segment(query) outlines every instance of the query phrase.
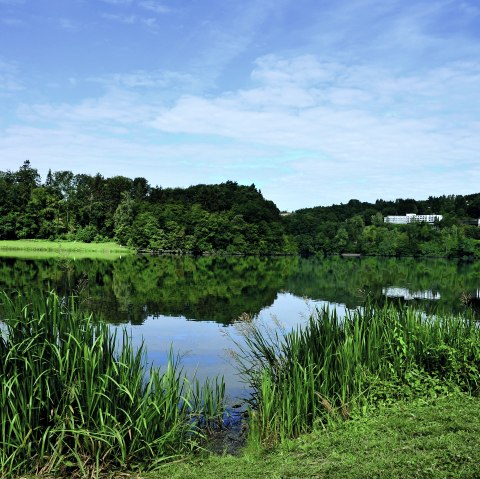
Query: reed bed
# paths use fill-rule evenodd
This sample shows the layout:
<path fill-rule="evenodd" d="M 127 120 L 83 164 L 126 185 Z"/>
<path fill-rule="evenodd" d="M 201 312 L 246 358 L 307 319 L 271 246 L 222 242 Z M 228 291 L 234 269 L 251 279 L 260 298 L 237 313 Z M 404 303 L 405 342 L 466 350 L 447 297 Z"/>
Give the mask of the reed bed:
<path fill-rule="evenodd" d="M 240 373 L 252 389 L 252 418 L 250 427 L 252 435 L 267 445 L 307 432 L 316 424 L 345 419 L 376 403 L 440 395 L 456 390 L 478 395 L 480 388 L 480 327 L 473 316 L 427 315 L 410 307 L 378 306 L 368 304 L 364 307 L 348 312 L 342 318 L 328 308 L 314 311 L 305 326 L 285 334 L 263 328 L 255 323 L 244 329 L 242 342 L 238 342 L 236 358 Z"/>
<path fill-rule="evenodd" d="M 16 297 L 1 296 L 3 324 L 0 330 L 0 477 L 12 477 L 27 473 L 94 476 L 105 470 L 153 469 L 168 460 L 199 446 L 205 429 L 221 424 L 223 416 L 224 392 L 223 380 L 217 379 L 202 386 L 196 381 L 189 382 L 184 376 L 177 357 L 171 353 L 168 363 L 162 371 L 153 367 L 147 370 L 144 346 L 135 350 L 126 331 L 120 339 L 105 324 L 78 310 L 74 298 L 65 299 L 52 292 L 46 296 Z"/>

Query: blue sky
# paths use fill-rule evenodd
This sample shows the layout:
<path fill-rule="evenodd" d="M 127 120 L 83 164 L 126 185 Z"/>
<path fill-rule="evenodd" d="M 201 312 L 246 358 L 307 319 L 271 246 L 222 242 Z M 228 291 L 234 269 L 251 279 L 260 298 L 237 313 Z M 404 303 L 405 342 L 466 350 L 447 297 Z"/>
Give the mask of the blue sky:
<path fill-rule="evenodd" d="M 479 193 L 480 187 L 480 2 L 474 0 L 142 0 L 0 0 L 0 170 L 16 170 L 27 158 L 45 179 L 48 168 L 108 176 L 146 177 L 153 186 L 185 186 L 231 180 L 259 187 L 264 195 L 285 210 L 344 202 L 352 198 L 368 201 L 411 197 L 422 200 L 430 195 Z"/>

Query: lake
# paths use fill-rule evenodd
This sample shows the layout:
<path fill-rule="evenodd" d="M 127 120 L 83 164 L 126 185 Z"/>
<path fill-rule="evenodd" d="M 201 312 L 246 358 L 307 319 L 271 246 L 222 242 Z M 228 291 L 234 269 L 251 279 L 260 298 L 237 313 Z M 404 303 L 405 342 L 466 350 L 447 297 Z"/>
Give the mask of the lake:
<path fill-rule="evenodd" d="M 30 260 L 14 258 L 0 258 L 0 288 L 8 292 L 48 291 L 53 289 L 62 294 L 75 293 L 83 307 L 100 315 L 116 329 L 127 328 L 136 345 L 144 340 L 147 346 L 149 363 L 163 365 L 171 347 L 182 356 L 182 363 L 189 376 L 195 372 L 200 379 L 221 374 L 225 376 L 228 394 L 233 399 L 246 394 L 236 375 L 229 352 L 234 348 L 234 340 L 240 341 L 241 318 L 246 312 L 254 321 L 261 321 L 271 328 L 283 327 L 288 330 L 302 323 L 314 308 L 326 306 L 337 309 L 341 315 L 345 310 L 361 306 L 368 295 L 374 301 L 408 302 L 428 311 L 440 310 L 457 313 L 464 310 L 461 297 L 480 297 L 480 262 L 470 263 L 439 259 L 338 258 L 310 259 L 295 257 L 168 257 L 128 256 L 112 261 L 77 259 L 71 255 L 60 258 L 43 260 Z"/>

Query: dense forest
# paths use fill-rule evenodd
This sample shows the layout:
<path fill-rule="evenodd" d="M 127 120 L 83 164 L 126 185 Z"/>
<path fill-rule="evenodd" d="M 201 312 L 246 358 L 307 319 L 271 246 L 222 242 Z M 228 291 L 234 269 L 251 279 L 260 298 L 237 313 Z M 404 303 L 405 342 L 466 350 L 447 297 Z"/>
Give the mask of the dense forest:
<path fill-rule="evenodd" d="M 24 239 L 31 238 L 76 240 L 88 242 L 112 239 L 138 249 L 162 252 L 250 254 L 320 254 L 359 253 L 368 255 L 407 256 L 480 257 L 480 229 L 477 222 L 480 217 L 480 194 L 430 197 L 426 200 L 400 199 L 393 201 L 377 200 L 374 204 L 352 200 L 345 204 L 302 209 L 289 214 L 282 214 L 273 202 L 265 199 L 255 185 L 244 186 L 231 182 L 214 185 L 198 185 L 187 188 L 164 188 L 150 185 L 147 179 L 140 177 L 132 179 L 121 176 L 105 178 L 101 175 L 74 174 L 70 171 L 49 171 L 43 183 L 37 170 L 27 161 L 16 171 L 0 171 L 0 239 Z M 408 213 L 443 214 L 443 220 L 434 225 L 419 223 L 396 225 L 384 223 L 385 215 L 403 215 Z"/>

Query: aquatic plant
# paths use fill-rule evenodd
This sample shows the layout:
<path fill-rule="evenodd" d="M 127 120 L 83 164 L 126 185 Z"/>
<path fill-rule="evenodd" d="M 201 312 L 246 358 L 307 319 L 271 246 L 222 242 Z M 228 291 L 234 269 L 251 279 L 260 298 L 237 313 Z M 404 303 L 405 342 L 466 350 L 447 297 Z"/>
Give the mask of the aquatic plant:
<path fill-rule="evenodd" d="M 74 298 L 63 298 L 54 293 L 43 295 L 9 297 L 3 293 L 1 308 L 3 325 L 0 331 L 0 474 L 5 477 L 35 472 L 69 475 L 75 472 L 83 476 L 96 474 L 103 469 L 153 469 L 165 461 L 197 447 L 202 439 L 202 429 L 222 421 L 224 385 L 221 378 L 202 386 L 197 381 L 189 382 L 184 376 L 177 356 L 172 353 L 164 369 L 146 368 L 145 347 L 134 348 L 125 330 L 120 338 L 106 324 L 79 310 Z"/>

